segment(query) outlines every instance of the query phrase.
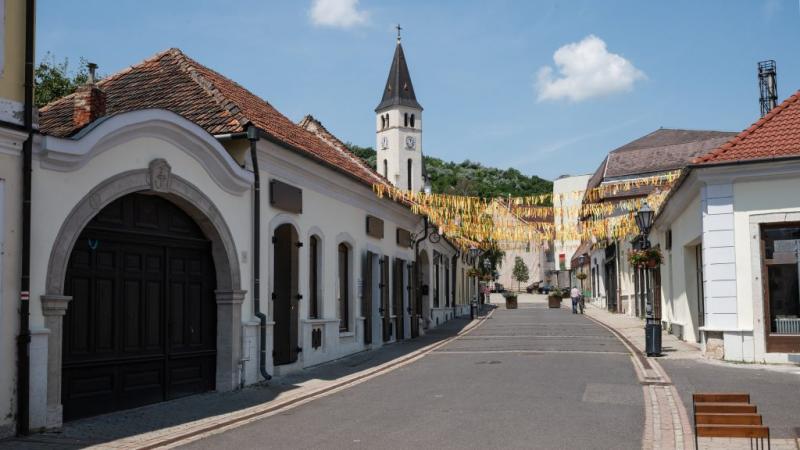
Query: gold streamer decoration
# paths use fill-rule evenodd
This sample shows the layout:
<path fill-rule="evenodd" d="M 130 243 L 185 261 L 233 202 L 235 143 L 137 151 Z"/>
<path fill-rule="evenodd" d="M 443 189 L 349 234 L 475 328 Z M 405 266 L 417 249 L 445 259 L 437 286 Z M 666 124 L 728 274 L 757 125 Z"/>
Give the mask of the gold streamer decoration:
<path fill-rule="evenodd" d="M 552 240 L 596 242 L 605 239 L 621 239 L 639 234 L 633 217 L 645 201 L 657 212 L 675 180 L 680 176 L 680 170 L 660 175 L 608 183 L 590 190 L 562 193 L 555 195 L 550 193 L 532 196 L 487 198 L 406 191 L 386 184 L 374 184 L 373 189 L 379 198 L 385 197 L 409 205 L 415 214 L 426 215 L 452 241 L 464 249 L 473 246 L 486 247 L 490 245 L 508 248 L 516 248 L 527 245 L 547 246 Z M 633 198 L 617 198 L 623 195 L 635 195 L 641 188 L 652 188 L 650 193 Z"/>

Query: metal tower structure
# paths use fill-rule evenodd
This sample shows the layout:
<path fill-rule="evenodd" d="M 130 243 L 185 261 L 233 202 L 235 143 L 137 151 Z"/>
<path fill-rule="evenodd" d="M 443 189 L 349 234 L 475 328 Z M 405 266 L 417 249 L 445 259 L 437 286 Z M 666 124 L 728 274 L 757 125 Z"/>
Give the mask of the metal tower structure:
<path fill-rule="evenodd" d="M 777 105 L 777 97 L 776 64 L 774 60 L 766 60 L 758 63 L 758 73 L 760 93 L 760 100 L 761 116 L 763 117 L 772 109 Z"/>

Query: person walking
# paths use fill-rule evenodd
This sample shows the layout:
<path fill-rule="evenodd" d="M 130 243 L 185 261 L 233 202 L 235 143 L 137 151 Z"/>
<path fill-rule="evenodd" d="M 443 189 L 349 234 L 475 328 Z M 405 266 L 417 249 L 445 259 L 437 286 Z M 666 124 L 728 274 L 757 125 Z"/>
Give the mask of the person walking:
<path fill-rule="evenodd" d="M 572 302 L 572 313 L 577 315 L 578 311 L 578 306 L 580 299 L 581 295 L 580 291 L 577 287 L 573 287 L 570 294 Z"/>

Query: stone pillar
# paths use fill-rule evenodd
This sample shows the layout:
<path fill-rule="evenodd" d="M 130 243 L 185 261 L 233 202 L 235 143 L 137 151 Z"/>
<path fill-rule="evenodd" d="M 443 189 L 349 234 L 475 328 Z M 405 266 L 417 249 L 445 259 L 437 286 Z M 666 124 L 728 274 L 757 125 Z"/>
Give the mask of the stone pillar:
<path fill-rule="evenodd" d="M 61 427 L 63 418 L 63 407 L 61 403 L 62 371 L 62 358 L 63 318 L 66 313 L 68 305 L 72 298 L 71 296 L 55 295 L 41 295 L 42 311 L 46 327 L 49 331 L 47 342 L 48 353 L 47 364 L 47 414 L 45 427 L 50 429 Z"/>
<path fill-rule="evenodd" d="M 242 324 L 241 319 L 242 315 L 241 308 L 246 292 L 242 290 L 215 290 L 217 309 L 217 351 L 216 374 L 216 390 L 222 392 L 236 389 L 240 381 L 239 371 L 240 367 L 242 338 L 241 334 Z"/>

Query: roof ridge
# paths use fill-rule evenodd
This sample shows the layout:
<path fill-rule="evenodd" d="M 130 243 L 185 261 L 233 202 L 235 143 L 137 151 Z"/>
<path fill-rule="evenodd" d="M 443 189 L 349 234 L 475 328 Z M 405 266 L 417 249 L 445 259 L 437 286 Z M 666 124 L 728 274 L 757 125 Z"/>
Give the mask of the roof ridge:
<path fill-rule="evenodd" d="M 353 153 L 337 136 L 332 133 L 323 125 L 321 121 L 317 119 L 311 114 L 306 114 L 300 122 L 300 127 L 303 129 L 316 135 L 318 139 L 342 151 L 345 156 L 355 163 L 358 164 L 369 172 L 373 176 L 382 182 L 388 182 L 388 180 L 365 162 L 364 160 Z M 330 142 L 324 137 L 307 129 L 305 124 L 312 122 L 328 136 L 335 141 L 334 142 Z"/>
<path fill-rule="evenodd" d="M 232 120 L 236 121 L 242 130 L 252 121 L 243 114 L 241 106 L 221 92 L 213 82 L 206 77 L 198 70 L 198 66 L 205 70 L 208 70 L 243 89 L 240 85 L 210 68 L 201 64 L 190 57 L 177 48 L 172 48 L 165 51 L 178 60 L 177 64 L 179 69 L 184 72 L 199 86 L 226 112 L 230 115 Z M 240 121 L 239 117 L 245 118 Z"/>
<path fill-rule="evenodd" d="M 717 156 L 727 153 L 737 145 L 742 142 L 757 130 L 763 127 L 781 112 L 800 99 L 800 90 L 798 90 L 773 109 L 766 115 L 755 122 L 749 127 L 739 133 L 730 140 L 708 153 L 699 157 L 695 158 L 690 162 L 697 164 L 707 162 L 713 159 Z"/>

